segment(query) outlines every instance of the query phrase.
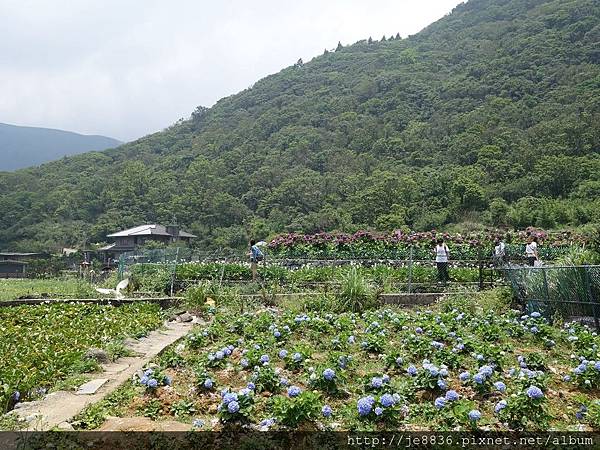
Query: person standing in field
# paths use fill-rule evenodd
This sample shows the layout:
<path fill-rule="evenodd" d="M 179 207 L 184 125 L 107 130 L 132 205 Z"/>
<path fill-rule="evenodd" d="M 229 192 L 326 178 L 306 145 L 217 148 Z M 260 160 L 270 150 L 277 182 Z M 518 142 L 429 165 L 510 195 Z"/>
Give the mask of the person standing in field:
<path fill-rule="evenodd" d="M 449 251 L 448 246 L 445 244 L 443 239 L 439 238 L 437 241 L 437 244 L 434 251 L 435 255 L 435 260 L 437 268 L 438 276 L 438 282 L 444 285 L 449 281 L 448 267 Z"/>
<path fill-rule="evenodd" d="M 528 240 L 525 251 L 528 265 L 531 266 L 536 266 L 539 261 L 538 244 L 538 240 L 536 236 L 529 235 Z"/>
<path fill-rule="evenodd" d="M 252 275 L 252 280 L 256 282 L 257 276 L 257 271 L 258 263 L 263 260 L 264 256 L 261 250 L 256 244 L 255 240 L 250 240 L 250 250 L 249 254 L 250 258 Z"/>
<path fill-rule="evenodd" d="M 506 262 L 506 246 L 501 237 L 495 238 L 495 244 L 493 256 L 494 265 L 499 266 L 497 267 L 503 266 Z"/>

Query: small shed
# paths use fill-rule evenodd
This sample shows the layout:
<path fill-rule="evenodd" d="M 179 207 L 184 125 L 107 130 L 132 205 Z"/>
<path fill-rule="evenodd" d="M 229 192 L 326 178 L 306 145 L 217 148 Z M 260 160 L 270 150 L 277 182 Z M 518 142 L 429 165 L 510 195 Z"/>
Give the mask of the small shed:
<path fill-rule="evenodd" d="M 8 259 L 0 260 L 0 278 L 22 278 L 26 276 L 26 267 L 28 263 L 24 261 L 12 260 Z"/>

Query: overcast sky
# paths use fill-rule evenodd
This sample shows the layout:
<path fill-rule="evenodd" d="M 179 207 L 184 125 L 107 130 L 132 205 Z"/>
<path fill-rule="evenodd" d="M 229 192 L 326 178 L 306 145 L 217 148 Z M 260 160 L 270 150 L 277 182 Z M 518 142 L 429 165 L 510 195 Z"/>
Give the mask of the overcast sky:
<path fill-rule="evenodd" d="M 197 105 L 212 106 L 218 99 L 240 91 L 266 75 L 276 72 L 302 58 L 305 62 L 342 42 L 345 46 L 370 36 L 376 39 L 399 32 L 404 37 L 413 34 L 451 11 L 461 1 L 453 0 L 298 0 L 294 2 L 270 0 L 225 0 L 221 1 L 191 0 L 51 0 L 0 0 L 0 122 L 62 129 L 88 134 L 102 134 L 125 141 L 165 128 L 180 118 L 188 117 Z"/>

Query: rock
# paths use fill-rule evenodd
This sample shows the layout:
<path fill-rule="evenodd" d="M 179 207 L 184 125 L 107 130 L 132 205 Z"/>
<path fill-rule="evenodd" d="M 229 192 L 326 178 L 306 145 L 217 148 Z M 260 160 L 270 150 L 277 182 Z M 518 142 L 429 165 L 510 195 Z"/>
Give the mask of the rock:
<path fill-rule="evenodd" d="M 182 314 L 177 317 L 177 321 L 180 322 L 190 322 L 193 320 L 193 316 L 190 314 L 186 312 L 187 313 Z"/>
<path fill-rule="evenodd" d="M 70 423 L 66 422 L 61 422 L 55 427 L 58 429 L 64 431 L 74 431 L 74 428 Z"/>
<path fill-rule="evenodd" d="M 110 362 L 110 359 L 108 355 L 104 350 L 96 348 L 91 348 L 86 352 L 85 357 L 87 359 L 92 359 L 98 362 L 99 363 L 106 363 Z"/>
<path fill-rule="evenodd" d="M 94 379 L 80 386 L 76 393 L 78 395 L 91 395 L 96 393 L 103 385 L 109 381 L 108 379 Z"/>

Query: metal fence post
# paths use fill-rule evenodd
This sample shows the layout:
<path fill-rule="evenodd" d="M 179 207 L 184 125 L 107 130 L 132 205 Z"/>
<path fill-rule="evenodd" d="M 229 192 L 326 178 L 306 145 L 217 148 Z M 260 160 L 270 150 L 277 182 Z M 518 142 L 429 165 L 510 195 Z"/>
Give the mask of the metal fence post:
<path fill-rule="evenodd" d="M 589 273 L 590 269 L 588 268 L 584 268 L 585 272 L 586 288 L 587 288 L 588 298 L 592 305 L 592 313 L 593 313 L 596 330 L 600 331 L 600 320 L 598 312 L 598 301 L 594 297 L 591 284 L 590 275 Z"/>
<path fill-rule="evenodd" d="M 410 249 L 409 257 L 408 276 L 408 294 L 412 293 L 412 275 L 414 248 L 411 244 Z"/>
<path fill-rule="evenodd" d="M 481 246 L 478 246 L 478 250 L 477 254 L 478 260 L 479 283 L 479 291 L 483 290 L 484 281 L 483 268 L 482 255 L 482 251 Z"/>
<path fill-rule="evenodd" d="M 550 302 L 549 290 L 548 285 L 547 275 L 546 270 L 548 269 L 544 268 L 541 268 L 543 276 L 544 289 L 546 301 L 546 304 L 549 304 Z"/>
<path fill-rule="evenodd" d="M 178 261 L 179 251 L 179 247 L 177 247 L 176 251 L 175 260 L 171 276 L 171 280 L 170 295 L 172 298 L 174 291 L 174 283 L 176 276 L 176 270 Z"/>

